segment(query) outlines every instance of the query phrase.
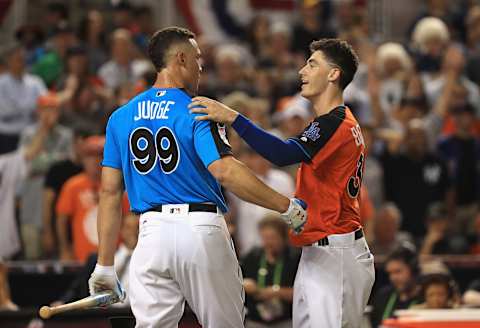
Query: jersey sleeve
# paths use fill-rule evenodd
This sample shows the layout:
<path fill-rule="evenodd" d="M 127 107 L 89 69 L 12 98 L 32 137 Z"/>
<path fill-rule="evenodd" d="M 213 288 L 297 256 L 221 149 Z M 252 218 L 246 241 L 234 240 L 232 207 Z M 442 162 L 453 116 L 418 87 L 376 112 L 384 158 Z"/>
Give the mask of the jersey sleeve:
<path fill-rule="evenodd" d="M 312 161 L 317 154 L 322 156 L 320 158 L 326 158 L 338 148 L 342 144 L 336 143 L 333 137 L 345 119 L 345 110 L 338 108 L 333 110 L 329 113 L 318 117 L 306 127 L 302 133 L 296 137 L 288 139 L 298 144 L 308 158 Z"/>
<path fill-rule="evenodd" d="M 106 134 L 104 150 L 104 154 L 103 158 L 102 165 L 103 166 L 111 167 L 117 169 L 121 169 L 122 167 L 120 149 L 118 146 L 117 139 L 116 141 L 115 136 L 113 116 L 111 116 L 108 122 L 106 130 Z"/>
<path fill-rule="evenodd" d="M 197 153 L 205 167 L 208 167 L 212 162 L 221 158 L 221 157 L 233 154 L 227 138 L 227 131 L 225 125 L 209 121 L 194 121 L 194 145 Z"/>

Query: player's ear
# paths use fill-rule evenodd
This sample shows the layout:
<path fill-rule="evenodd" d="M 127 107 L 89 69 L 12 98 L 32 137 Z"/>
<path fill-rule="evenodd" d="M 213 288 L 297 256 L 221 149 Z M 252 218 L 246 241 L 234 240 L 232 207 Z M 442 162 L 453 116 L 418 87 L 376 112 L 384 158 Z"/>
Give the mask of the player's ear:
<path fill-rule="evenodd" d="M 180 50 L 177 54 L 177 60 L 179 65 L 184 66 L 185 66 L 186 62 L 186 56 L 185 52 L 181 51 Z"/>
<path fill-rule="evenodd" d="M 333 83 L 333 82 L 337 81 L 340 77 L 341 72 L 340 69 L 336 68 L 332 68 L 329 73 L 328 76 L 328 81 Z"/>

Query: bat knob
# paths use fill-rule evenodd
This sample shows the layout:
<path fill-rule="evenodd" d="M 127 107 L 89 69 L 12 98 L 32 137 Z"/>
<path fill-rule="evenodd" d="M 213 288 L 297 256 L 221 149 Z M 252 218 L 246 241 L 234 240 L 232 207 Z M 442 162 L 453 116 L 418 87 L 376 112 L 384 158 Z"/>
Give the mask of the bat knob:
<path fill-rule="evenodd" d="M 51 308 L 47 306 L 42 306 L 39 311 L 40 318 L 47 319 L 51 317 Z"/>

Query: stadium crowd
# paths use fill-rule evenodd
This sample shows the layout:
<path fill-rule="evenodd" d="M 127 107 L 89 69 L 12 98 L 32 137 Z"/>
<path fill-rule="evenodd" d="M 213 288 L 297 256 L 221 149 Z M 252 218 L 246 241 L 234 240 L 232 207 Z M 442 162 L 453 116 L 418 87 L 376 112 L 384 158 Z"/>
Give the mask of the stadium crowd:
<path fill-rule="evenodd" d="M 298 72 L 305 62 L 311 40 L 327 37 L 338 37 L 351 43 L 359 55 L 360 65 L 353 82 L 345 91 L 346 102 L 360 122 L 368 151 L 361 195 L 362 217 L 366 235 L 375 256 L 385 258 L 384 266 L 391 284 L 378 290 L 372 298 L 372 322 L 375 327 L 401 307 L 448 308 L 467 304 L 480 305 L 480 282 L 473 281 L 467 291 L 458 289 L 446 265 L 428 260 L 433 255 L 458 254 L 480 254 L 479 162 L 480 156 L 480 5 L 473 1 L 427 0 L 420 6 L 407 35 L 399 36 L 404 42 L 379 42 L 370 35 L 366 1 L 304 1 L 299 2 L 291 21 L 274 20 L 267 14 L 258 14 L 243 29 L 240 38 L 218 44 L 203 35 L 197 35 L 204 62 L 199 94 L 220 100 L 264 128 L 284 138 L 298 135 L 313 117 L 309 102 L 296 94 L 300 88 Z M 85 7 L 79 26 L 72 25 L 68 9 L 63 2 L 46 2 L 44 20 L 24 25 L 15 32 L 15 44 L 7 46 L 1 54 L 0 71 L 0 233 L 0 259 L 78 261 L 89 266 L 97 245 L 96 220 L 100 166 L 106 121 L 113 111 L 153 83 L 156 75 L 145 54 L 149 37 L 156 29 L 151 9 L 121 2 L 109 12 Z M 267 210 L 240 200 L 226 191 L 230 209 L 226 219 L 244 270 L 248 312 L 251 327 L 262 327 L 266 323 L 288 324 L 291 309 L 292 289 L 299 253 L 287 245 L 285 225 Z M 229 130 L 229 139 L 235 155 L 267 184 L 285 195 L 294 195 L 296 167 L 276 168 L 253 151 Z M 129 226 L 119 249 L 123 273 L 135 242 L 135 228 Z M 6 286 L 6 266 L 0 265 L 0 308 L 15 309 Z M 64 302 L 87 294 L 86 286 L 73 286 L 60 301 Z M 128 200 L 125 196 L 124 206 L 125 224 L 131 225 Z"/>

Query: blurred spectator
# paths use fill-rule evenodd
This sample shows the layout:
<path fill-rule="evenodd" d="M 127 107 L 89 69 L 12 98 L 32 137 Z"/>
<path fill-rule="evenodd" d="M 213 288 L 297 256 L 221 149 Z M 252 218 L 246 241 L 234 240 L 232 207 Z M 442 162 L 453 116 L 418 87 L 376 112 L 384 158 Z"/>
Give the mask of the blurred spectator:
<path fill-rule="evenodd" d="M 36 135 L 31 139 L 31 143 L 23 146 L 15 151 L 0 155 L 0 196 L 0 204 L 1 214 L 0 218 L 2 225 L 2 229 L 0 229 L 0 259 L 10 259 L 20 252 L 20 240 L 18 234 L 17 221 L 15 215 L 15 197 L 18 185 L 28 175 L 28 165 L 31 160 L 36 157 L 45 145 L 45 141 L 49 132 L 49 123 L 46 115 L 40 117 L 39 128 L 36 132 Z"/>
<path fill-rule="evenodd" d="M 264 15 L 256 15 L 251 21 L 248 28 L 247 33 L 247 40 L 250 48 L 249 49 L 253 56 L 260 61 L 268 56 L 269 52 L 268 46 L 270 41 L 270 22 L 268 16 Z"/>
<path fill-rule="evenodd" d="M 261 239 L 261 247 L 256 247 L 249 252 L 242 261 L 242 265 L 244 280 L 244 286 L 246 294 L 247 318 L 246 327 L 251 328 L 273 327 L 282 328 L 291 327 L 293 292 L 293 285 L 300 257 L 298 252 L 288 247 L 288 227 L 281 221 L 277 215 L 263 217 L 259 223 L 258 228 Z"/>
<path fill-rule="evenodd" d="M 279 126 L 279 129 L 282 135 L 282 139 L 286 139 L 288 138 L 295 137 L 302 133 L 305 128 L 308 124 L 313 118 L 313 115 L 310 109 L 310 102 L 305 99 L 305 98 L 297 96 L 298 97 L 291 97 L 288 101 L 284 106 L 282 110 L 276 113 L 274 117 L 276 122 Z"/>
<path fill-rule="evenodd" d="M 50 167 L 46 174 L 43 190 L 43 202 L 42 206 L 43 210 L 42 237 L 42 243 L 44 254 L 47 258 L 58 255 L 58 249 L 55 228 L 56 224 L 55 205 L 62 187 L 67 180 L 73 176 L 82 172 L 82 157 L 84 144 L 84 140 L 91 135 L 90 130 L 78 125 L 74 128 L 73 145 L 73 150 L 70 158 L 53 163 Z"/>
<path fill-rule="evenodd" d="M 466 44 L 467 54 L 466 73 L 469 79 L 476 83 L 478 86 L 480 83 L 480 46 L 480 7 L 478 4 L 473 6 L 469 9 L 468 14 L 466 18 Z"/>
<path fill-rule="evenodd" d="M 134 12 L 134 8 L 129 2 L 124 0 L 119 0 L 121 1 L 116 1 L 116 5 L 114 5 L 113 12 L 113 18 L 112 16 L 113 24 L 113 29 L 126 29 L 133 33 L 134 31 L 134 18 L 133 16 Z"/>
<path fill-rule="evenodd" d="M 400 103 L 404 95 L 408 81 L 413 71 L 413 64 L 411 58 L 401 44 L 391 42 L 387 42 L 378 47 L 376 54 L 376 67 L 369 69 L 369 86 L 368 84 L 372 106 L 379 106 L 379 109 L 373 110 L 376 117 L 375 121 L 377 125 L 391 127 L 395 124 L 392 122 L 393 116 L 393 111 Z M 372 90 L 372 79 L 379 79 L 378 90 Z"/>
<path fill-rule="evenodd" d="M 290 47 L 292 39 L 292 32 L 290 27 L 286 22 L 278 21 L 271 24 L 270 31 L 270 37 L 267 57 L 258 59 L 258 65 L 261 67 L 269 67 L 274 68 L 273 73 L 274 80 L 277 84 L 282 85 L 284 89 L 289 89 L 295 90 L 298 85 L 298 71 L 302 64 L 303 58 L 300 64 L 295 62 L 295 58 L 291 52 Z M 288 85 L 292 86 L 289 88 Z"/>
<path fill-rule="evenodd" d="M 480 279 L 475 279 L 469 286 L 465 292 L 463 296 L 463 301 L 465 305 L 475 307 L 480 307 Z"/>
<path fill-rule="evenodd" d="M 395 310 L 403 309 L 407 309 L 414 305 L 419 303 L 419 287 L 417 283 L 417 277 L 419 273 L 419 269 L 416 256 L 415 251 L 410 248 L 404 247 L 400 247 L 392 252 L 387 258 L 385 262 L 385 270 L 389 277 L 390 285 L 384 287 L 377 292 L 372 304 L 371 321 L 373 328 L 379 327 L 383 320 L 393 317 Z"/>
<path fill-rule="evenodd" d="M 105 87 L 103 81 L 96 76 L 89 73 L 88 68 L 88 59 L 86 49 L 80 46 L 68 48 L 66 62 L 67 64 L 65 73 L 58 83 L 64 93 L 64 90 L 73 89 L 71 96 L 67 99 L 61 121 L 68 125 L 79 124 L 91 125 L 93 129 L 100 131 L 103 130 L 102 120 L 106 114 L 113 97 L 112 93 L 109 89 Z"/>
<path fill-rule="evenodd" d="M 420 277 L 421 283 L 421 287 L 420 296 L 425 302 L 412 307 L 415 309 L 446 309 L 458 307 L 460 297 L 458 289 L 454 280 L 449 274 L 437 273 L 435 274 L 429 274 Z"/>
<path fill-rule="evenodd" d="M 62 188 L 56 206 L 57 220 L 56 225 L 61 261 L 74 260 L 85 262 L 90 254 L 97 251 L 98 242 L 97 227 L 97 215 L 98 191 L 100 182 L 102 153 L 105 140 L 103 136 L 91 136 L 85 140 L 84 151 L 82 161 L 84 172 L 70 178 L 66 182 Z M 70 221 L 71 223 L 72 232 L 71 230 L 72 242 L 70 242 L 68 229 Z"/>
<path fill-rule="evenodd" d="M 301 0 L 299 7 L 300 16 L 297 24 L 294 25 L 292 33 L 294 37 L 292 47 L 293 51 L 298 54 L 303 54 L 307 59 L 310 55 L 310 51 L 309 46 L 312 41 L 324 38 L 336 37 L 336 32 L 328 26 L 322 16 L 323 2 L 318 0 Z"/>
<path fill-rule="evenodd" d="M 455 221 L 452 225 L 453 231 L 465 233 L 470 232 L 472 227 L 472 220 L 477 210 L 477 202 L 479 198 L 479 183 L 480 179 L 477 164 L 480 159 L 480 144 L 473 134 L 472 130 L 475 123 L 475 114 L 472 106 L 467 105 L 450 109 L 456 128 L 454 133 L 440 141 L 438 145 L 438 153 L 446 161 L 455 190 Z"/>
<path fill-rule="evenodd" d="M 362 184 L 365 185 L 368 190 L 369 195 L 375 209 L 379 209 L 384 200 L 383 169 L 380 162 L 375 153 L 376 140 L 375 131 L 372 125 L 364 124 L 362 126 L 362 133 L 365 143 L 365 150 L 367 158 L 365 165 Z"/>
<path fill-rule="evenodd" d="M 83 43 L 86 48 L 89 66 L 88 70 L 90 74 L 96 73 L 102 64 L 106 62 L 108 58 L 106 46 L 107 42 L 107 37 L 104 19 L 102 13 L 97 10 L 89 10 L 86 15 L 85 18 L 81 21 L 79 29 L 79 40 Z"/>
<path fill-rule="evenodd" d="M 71 130 L 58 124 L 59 112 L 58 103 L 54 94 L 47 94 L 40 97 L 38 101 L 38 116 L 41 123 L 28 127 L 22 131 L 20 143 L 22 146 L 32 143 L 33 138 L 37 136 L 39 130 L 45 128 L 48 132 L 42 150 L 31 160 L 29 173 L 22 185 L 19 192 L 21 201 L 20 214 L 21 232 L 25 247 L 24 254 L 27 259 L 38 259 L 41 255 L 41 250 L 42 210 L 42 197 L 39 197 L 42 191 L 46 173 L 50 167 L 54 162 L 68 158 L 70 156 L 72 145 L 72 134 Z"/>
<path fill-rule="evenodd" d="M 21 26 L 16 30 L 15 37 L 18 42 L 23 46 L 26 52 L 26 65 L 29 67 L 35 62 L 44 54 L 45 50 L 43 46 L 44 36 L 43 31 L 39 25 L 33 24 L 26 24 Z"/>
<path fill-rule="evenodd" d="M 371 250 L 374 255 L 387 255 L 404 245 L 415 245 L 410 234 L 404 231 L 400 231 L 401 221 L 402 219 L 401 214 L 397 206 L 393 203 L 388 203 L 388 202 L 378 209 L 373 225 L 374 233 L 374 238 L 369 243 Z"/>
<path fill-rule="evenodd" d="M 247 58 L 246 50 L 236 45 L 221 45 L 217 47 L 215 54 L 215 69 L 216 75 L 208 81 L 209 85 L 204 85 L 205 90 L 199 92 L 217 98 L 221 98 L 235 91 L 241 91 L 253 96 L 254 91 L 252 85 L 247 82 L 245 69 L 248 60 Z"/>
<path fill-rule="evenodd" d="M 480 254 L 480 213 L 477 212 L 473 220 L 473 233 L 469 234 L 468 240 L 469 246 L 469 253 L 472 254 L 476 254 L 476 255 Z"/>
<path fill-rule="evenodd" d="M 65 69 L 65 62 L 68 49 L 73 46 L 76 40 L 72 28 L 67 23 L 62 21 L 55 28 L 52 32 L 47 48 L 47 52 L 42 56 L 32 65 L 31 70 L 32 73 L 39 76 L 49 88 L 53 88 L 57 85 L 55 84 Z"/>
<path fill-rule="evenodd" d="M 125 290 L 127 295 L 125 299 L 122 303 L 117 303 L 113 306 L 120 307 L 125 307 L 129 306 L 129 294 L 128 290 L 129 266 L 131 257 L 138 240 L 138 234 L 139 216 L 129 213 L 123 217 L 120 233 L 121 240 L 114 257 L 114 265 L 117 276 L 122 286 Z M 97 254 L 95 253 L 89 256 L 85 264 L 72 283 L 62 296 L 56 301 L 52 303 L 52 306 L 59 305 L 77 300 L 89 296 L 89 294 L 87 282 L 96 265 L 97 259 Z"/>
<path fill-rule="evenodd" d="M 451 233 L 451 227 L 452 223 L 448 211 L 444 204 L 440 203 L 434 203 L 429 206 L 426 217 L 427 228 L 427 232 L 423 240 L 423 244 L 420 253 L 421 255 L 442 254 L 458 254 L 467 252 L 467 244 L 464 236 Z"/>
<path fill-rule="evenodd" d="M 428 17 L 421 20 L 415 28 L 413 36 L 413 41 L 417 51 L 417 55 L 416 60 L 417 68 L 421 74 L 422 81 L 428 102 L 433 106 L 441 100 L 441 95 L 449 88 L 449 84 L 461 84 L 466 90 L 466 96 L 462 100 L 467 101 L 474 107 L 476 112 L 480 113 L 480 94 L 477 86 L 464 75 L 465 59 L 463 52 L 456 46 L 451 45 L 449 33 L 445 24 L 437 18 Z"/>
<path fill-rule="evenodd" d="M 46 7 L 46 12 L 42 23 L 45 24 L 45 28 L 48 37 L 52 36 L 55 32 L 56 27 L 61 23 L 65 23 L 69 18 L 69 14 L 68 9 L 65 4 L 59 1 L 54 2 L 50 2 Z"/>
<path fill-rule="evenodd" d="M 145 54 L 147 53 L 148 42 L 151 36 L 156 30 L 154 22 L 154 18 L 152 8 L 146 6 L 137 7 L 134 11 L 135 21 L 136 24 L 135 29 L 133 32 L 133 38 L 134 42 L 141 51 Z"/>
<path fill-rule="evenodd" d="M 441 67 L 442 57 L 450 42 L 450 35 L 447 27 L 443 21 L 435 17 L 425 17 L 418 21 L 415 25 L 411 38 L 415 61 L 417 70 L 422 73 L 431 80 L 431 74 L 433 77 L 440 72 Z"/>
<path fill-rule="evenodd" d="M 12 302 L 10 295 L 10 290 L 8 282 L 8 278 L 7 269 L 3 262 L 2 262 L 0 258 L 0 311 L 14 311 L 18 310 L 18 306 Z"/>
<path fill-rule="evenodd" d="M 384 171 L 384 186 L 386 194 L 386 199 L 395 203 L 400 209 L 403 218 L 401 229 L 411 233 L 416 238 L 420 238 L 425 232 L 425 226 L 424 219 L 426 211 L 428 205 L 435 201 L 445 201 L 449 195 L 450 183 L 445 163 L 427 150 L 427 145 L 426 134 L 424 122 L 419 119 L 410 121 L 408 128 L 407 133 L 404 139 L 405 151 L 398 153 L 390 153 L 388 149 L 382 156 L 382 163 Z"/>
<path fill-rule="evenodd" d="M 465 3 L 459 2 L 454 2 L 446 0 L 428 0 L 423 2 L 423 6 L 421 5 L 421 9 L 419 15 L 415 19 L 408 30 L 409 35 L 418 22 L 418 21 L 425 17 L 435 17 L 445 22 L 453 37 L 453 39 L 460 40 L 464 40 L 465 34 L 464 15 L 463 8 L 465 7 Z"/>
<path fill-rule="evenodd" d="M 37 77 L 29 74 L 25 72 L 25 50 L 17 44 L 9 48 L 5 54 L 7 69 L 5 73 L 0 74 L 0 96 L 2 100 L 0 103 L 0 154 L 8 153 L 16 150 L 20 138 L 20 134 L 28 125 L 32 123 L 33 113 L 37 106 L 37 101 L 40 96 L 46 93 L 46 88 L 43 82 Z"/>
<path fill-rule="evenodd" d="M 110 42 L 111 59 L 100 67 L 98 74 L 107 87 L 113 90 L 126 83 L 135 83 L 140 76 L 152 66 L 144 60 L 135 59 L 135 46 L 132 41 L 131 33 L 127 30 L 122 28 L 116 30 L 112 33 L 111 44 Z"/>
<path fill-rule="evenodd" d="M 261 244 L 260 236 L 255 232 L 258 224 L 265 215 L 271 211 L 262 207 L 245 202 L 232 195 L 231 201 L 235 203 L 237 228 L 237 240 L 240 252 L 243 255 L 249 252 L 252 248 Z M 293 195 L 295 188 L 293 179 L 286 173 L 280 170 L 272 168 L 269 162 L 249 148 L 244 153 L 239 156 L 246 165 L 267 185 L 285 195 Z"/>

